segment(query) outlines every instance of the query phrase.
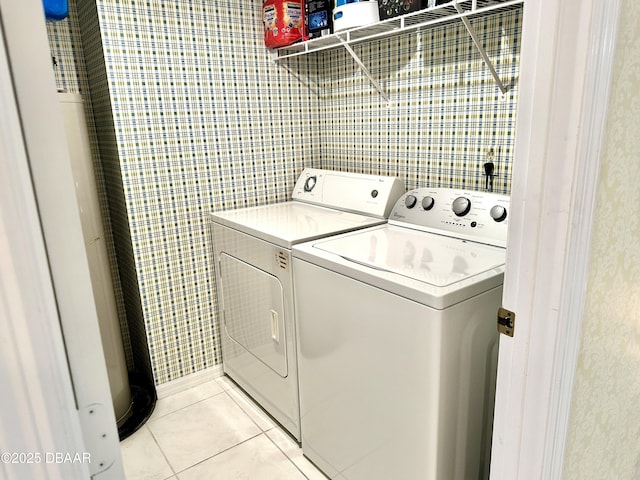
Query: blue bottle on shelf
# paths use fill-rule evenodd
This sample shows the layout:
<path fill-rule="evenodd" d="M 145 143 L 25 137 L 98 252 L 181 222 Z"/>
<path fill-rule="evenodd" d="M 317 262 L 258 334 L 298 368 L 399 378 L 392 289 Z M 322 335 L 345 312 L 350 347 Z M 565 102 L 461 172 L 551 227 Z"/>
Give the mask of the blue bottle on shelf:
<path fill-rule="evenodd" d="M 68 16 L 68 0 L 43 0 L 43 4 L 45 13 L 46 20 L 51 21 L 56 21 L 64 19 Z"/>

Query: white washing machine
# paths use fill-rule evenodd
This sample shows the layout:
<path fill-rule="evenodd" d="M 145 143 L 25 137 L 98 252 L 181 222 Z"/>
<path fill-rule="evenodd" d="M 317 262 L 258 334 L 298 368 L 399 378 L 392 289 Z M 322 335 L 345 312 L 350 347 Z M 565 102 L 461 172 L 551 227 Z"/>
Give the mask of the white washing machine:
<path fill-rule="evenodd" d="M 294 186 L 293 201 L 212 213 L 211 219 L 215 264 L 223 363 L 224 371 L 300 442 L 300 428 L 297 357 L 296 352 L 296 323 L 294 317 L 294 290 L 290 255 L 292 246 L 297 243 L 384 223 L 397 199 L 405 192 L 404 183 L 397 178 L 313 169 L 305 169 Z"/>
<path fill-rule="evenodd" d="M 292 251 L 299 341 L 299 367 L 303 453 L 331 479 L 366 480 L 460 480 L 488 478 L 498 338 L 496 317 L 501 301 L 507 231 L 509 198 L 501 195 L 448 189 L 420 189 L 408 192 L 397 202 L 386 224 L 294 246 Z"/>

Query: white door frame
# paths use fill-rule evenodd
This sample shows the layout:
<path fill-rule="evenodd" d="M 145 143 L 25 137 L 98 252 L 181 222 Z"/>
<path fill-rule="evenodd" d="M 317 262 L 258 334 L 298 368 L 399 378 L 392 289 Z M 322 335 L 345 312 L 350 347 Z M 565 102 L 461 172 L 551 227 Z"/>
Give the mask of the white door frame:
<path fill-rule="evenodd" d="M 511 199 L 511 215 L 503 305 L 516 313 L 514 338 L 501 336 L 491 468 L 491 480 L 538 479 L 561 479 L 573 383 L 580 338 L 596 181 L 599 170 L 600 150 L 606 115 L 620 1 L 601 2 L 594 0 L 526 0 L 524 9 L 517 133 Z"/>
<path fill-rule="evenodd" d="M 74 444 L 76 448 L 62 451 L 51 446 L 47 453 L 90 454 L 91 461 L 70 473 L 51 478 L 80 478 L 123 479 L 124 475 L 118 435 L 88 267 L 68 149 L 55 83 L 41 0 L 0 0 L 0 26 L 4 44 L 6 75 L 0 87 L 8 105 L 15 113 L 18 131 L 12 138 L 19 142 L 22 150 L 1 161 L 12 163 L 4 166 L 15 176 L 2 179 L 1 185 L 8 189 L 7 195 L 20 196 L 36 209 L 19 209 L 25 218 L 18 220 L 2 206 L 2 224 L 13 250 L 8 251 L 7 256 L 26 254 L 15 249 L 26 232 L 15 226 L 17 220 L 30 226 L 32 235 L 24 244 L 43 254 L 46 272 L 34 271 L 30 278 L 9 279 L 7 286 L 28 298 L 31 281 L 42 288 L 41 295 L 49 302 L 53 287 L 54 312 L 47 310 L 44 318 L 28 315 L 12 315 L 8 320 L 9 325 L 24 333 L 21 344 L 13 345 L 42 370 L 22 372 L 30 388 L 50 390 L 68 388 L 70 375 L 73 395 L 61 406 L 63 399 L 52 397 L 52 404 L 40 404 L 36 412 L 43 422 L 54 422 L 52 406 L 66 413 L 64 419 L 75 427 L 79 421 L 82 438 L 77 438 L 77 430 L 66 428 L 51 432 L 51 442 L 56 445 Z M 32 351 L 24 347 L 40 339 L 41 331 L 35 331 L 39 321 L 46 326 L 52 343 Z M 16 418 L 9 431 L 19 435 L 23 428 L 28 431 L 31 419 Z M 58 355 L 55 345 L 64 343 L 65 358 Z M 12 451 L 11 446 L 2 444 L 0 452 Z M 68 418 L 70 406 L 75 410 L 75 419 Z M 37 474 L 26 474 L 20 478 L 40 478 Z M 0 293 L 7 295 L 6 291 L 4 282 Z M 47 361 L 51 362 L 47 369 L 42 364 Z M 6 297 L 12 306 L 14 299 Z M 0 435 L 9 440 L 12 435 Z M 50 377 L 43 372 L 53 372 Z"/>
<path fill-rule="evenodd" d="M 0 477 L 8 480 L 30 478 L 83 480 L 89 478 L 89 463 L 84 461 L 77 464 L 55 462 L 55 453 L 84 454 L 85 449 L 65 352 L 53 288 L 29 168 L 22 128 L 5 47 L 3 25 L 0 20 L 0 110 L 2 117 L 0 124 L 0 383 L 2 390 L 0 397 L 0 455 Z"/>

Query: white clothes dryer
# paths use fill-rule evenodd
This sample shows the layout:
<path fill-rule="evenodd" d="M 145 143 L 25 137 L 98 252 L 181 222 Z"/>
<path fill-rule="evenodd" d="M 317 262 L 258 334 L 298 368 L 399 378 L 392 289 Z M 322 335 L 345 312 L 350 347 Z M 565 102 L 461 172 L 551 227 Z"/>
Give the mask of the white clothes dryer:
<path fill-rule="evenodd" d="M 294 246 L 292 251 L 299 341 L 299 367 L 303 453 L 331 479 L 372 480 L 394 478 L 412 480 L 475 480 L 488 478 L 488 471 L 498 339 L 496 316 L 501 300 L 507 231 L 509 198 L 501 195 L 448 189 L 420 189 L 408 192 L 397 202 L 386 224 Z"/>
<path fill-rule="evenodd" d="M 294 437 L 300 442 L 299 400 L 293 277 L 290 256 L 292 246 L 298 243 L 384 223 L 396 200 L 406 191 L 403 182 L 397 178 L 314 169 L 305 169 L 295 185 L 292 201 L 268 205 L 216 212 L 211 215 L 211 232 L 213 240 L 223 365 L 224 371 Z"/>

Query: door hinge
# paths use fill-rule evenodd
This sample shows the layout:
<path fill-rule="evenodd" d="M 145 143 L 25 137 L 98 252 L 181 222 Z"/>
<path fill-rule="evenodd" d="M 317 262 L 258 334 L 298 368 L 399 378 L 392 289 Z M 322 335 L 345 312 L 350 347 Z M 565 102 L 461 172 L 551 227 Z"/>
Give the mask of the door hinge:
<path fill-rule="evenodd" d="M 500 307 L 497 314 L 497 328 L 499 333 L 512 337 L 514 336 L 515 318 L 516 317 L 515 313 L 504 308 Z"/>

